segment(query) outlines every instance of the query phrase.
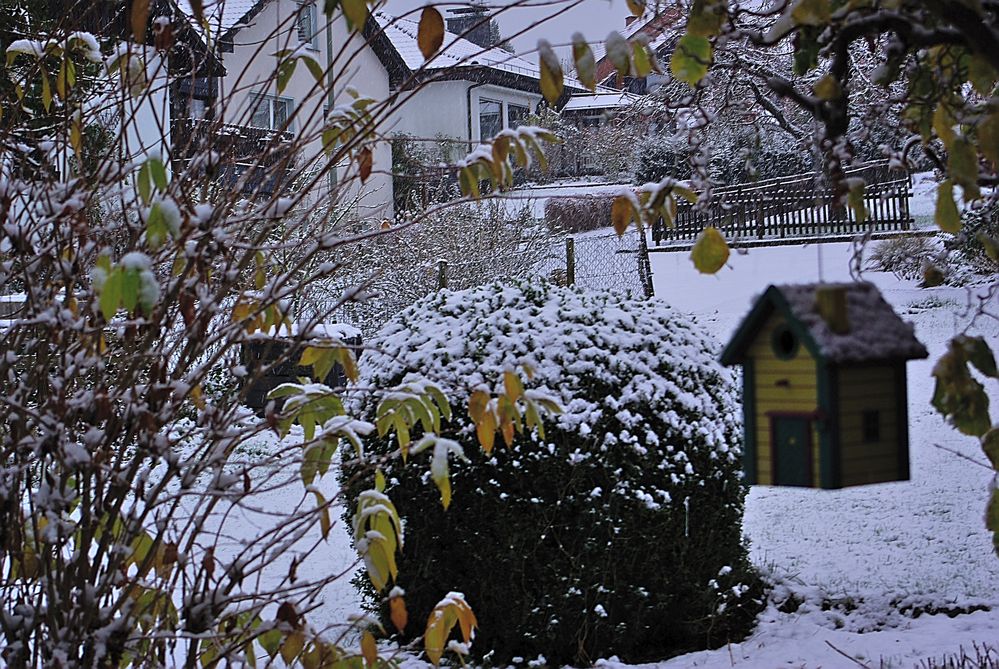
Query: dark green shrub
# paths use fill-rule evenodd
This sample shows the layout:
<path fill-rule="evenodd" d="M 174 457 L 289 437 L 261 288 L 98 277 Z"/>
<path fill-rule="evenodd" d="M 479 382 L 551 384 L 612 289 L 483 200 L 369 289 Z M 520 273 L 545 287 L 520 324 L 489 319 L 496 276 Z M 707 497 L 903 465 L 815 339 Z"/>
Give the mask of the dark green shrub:
<path fill-rule="evenodd" d="M 957 240 L 957 248 L 963 257 L 968 260 L 975 269 L 986 271 L 995 272 L 996 268 L 996 261 L 988 256 L 983 241 L 983 237 L 991 239 L 994 245 L 999 238 L 999 205 L 992 202 L 983 207 L 970 210 L 964 214 L 962 224 L 962 237 Z"/>
<path fill-rule="evenodd" d="M 440 385 L 454 401 L 455 417 L 441 432 L 460 442 L 470 462 L 451 460 L 452 505 L 444 512 L 421 455 L 405 466 L 390 457 L 384 466 L 390 494 L 405 522 L 406 541 L 399 567 L 411 620 L 405 636 L 419 636 L 431 608 L 450 590 L 463 592 L 481 624 L 473 651 L 498 663 L 544 656 L 549 664 L 585 664 L 612 654 L 630 662 L 658 659 L 739 639 L 747 633 L 760 606 L 760 582 L 749 564 L 741 532 L 744 493 L 740 470 L 740 425 L 732 376 L 714 360 L 718 348 L 706 332 L 660 302 L 631 299 L 616 293 L 588 293 L 545 285 L 495 283 L 462 292 L 441 291 L 401 313 L 380 331 L 363 361 L 362 387 L 393 387 L 415 373 Z M 491 457 L 482 454 L 463 408 L 471 391 L 484 388 L 495 394 L 504 371 L 515 369 L 526 379 L 526 367 L 534 371 L 527 390 L 557 399 L 566 411 L 549 422 L 544 439 L 518 439 L 509 450 L 498 444 Z M 356 417 L 372 421 L 376 401 L 366 393 L 354 406 Z M 395 442 L 368 442 L 373 454 L 395 450 Z M 352 467 L 346 467 L 344 481 L 350 498 L 360 491 L 351 484 Z"/>

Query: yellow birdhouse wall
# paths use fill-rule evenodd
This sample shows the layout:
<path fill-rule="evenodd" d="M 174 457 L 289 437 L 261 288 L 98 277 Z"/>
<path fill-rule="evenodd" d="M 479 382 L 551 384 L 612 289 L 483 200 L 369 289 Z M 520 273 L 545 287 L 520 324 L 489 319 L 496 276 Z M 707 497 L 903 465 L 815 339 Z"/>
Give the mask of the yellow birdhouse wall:
<path fill-rule="evenodd" d="M 904 385 L 905 381 L 904 366 L 886 364 L 857 367 L 839 368 L 839 414 L 842 485 L 847 486 L 908 479 L 907 456 L 904 421 L 905 407 L 900 408 L 899 403 L 905 401 Z M 900 449 L 905 449 L 904 458 L 900 457 Z"/>
<path fill-rule="evenodd" d="M 759 484 L 772 485 L 774 481 L 771 416 L 775 414 L 791 414 L 814 415 L 818 408 L 817 363 L 805 347 L 799 343 L 792 357 L 783 359 L 777 355 L 772 344 L 775 331 L 787 323 L 783 317 L 775 313 L 766 322 L 747 351 L 747 358 L 752 362 L 744 372 L 753 376 L 752 396 L 755 402 L 755 409 L 753 417 L 756 449 L 756 477 Z M 818 485 L 820 460 L 819 453 L 819 436 L 813 421 L 811 432 L 813 485 Z"/>

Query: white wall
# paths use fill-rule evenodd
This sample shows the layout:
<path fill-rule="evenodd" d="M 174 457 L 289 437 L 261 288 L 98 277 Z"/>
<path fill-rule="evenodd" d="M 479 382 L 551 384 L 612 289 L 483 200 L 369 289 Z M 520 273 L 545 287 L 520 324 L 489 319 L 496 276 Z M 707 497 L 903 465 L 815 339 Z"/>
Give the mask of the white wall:
<path fill-rule="evenodd" d="M 470 139 L 472 147 L 478 144 L 480 136 L 479 113 L 479 100 L 486 99 L 503 103 L 504 127 L 507 127 L 506 105 L 513 104 L 528 107 L 533 113 L 541 99 L 540 95 L 492 85 L 479 85 L 466 81 L 443 81 L 430 83 L 412 94 L 393 117 L 389 127 L 392 133 L 404 133 L 415 137 L 432 140 L 440 136 L 468 143 Z M 469 138 L 469 102 L 471 102 L 471 138 Z M 402 95 L 411 95 L 408 91 Z"/>
<path fill-rule="evenodd" d="M 252 94 L 263 94 L 294 99 L 295 114 L 292 131 L 298 136 L 312 136 L 299 160 L 317 167 L 325 162 L 320 135 L 324 119 L 324 108 L 331 103 L 326 89 L 333 84 L 333 105 L 346 104 L 350 99 L 344 91 L 347 86 L 352 86 L 362 94 L 382 101 L 388 94 L 388 75 L 372 51 L 357 34 L 349 38 L 344 20 L 336 20 L 327 30 L 322 12 L 322 3 L 317 3 L 317 18 L 320 24 L 317 50 L 312 54 L 325 70 L 328 63 L 327 39 L 332 40 L 336 74 L 332 81 L 324 81 L 319 87 L 305 64 L 300 62 L 286 88 L 279 95 L 276 84 L 277 51 L 298 46 L 297 25 L 293 18 L 299 4 L 293 0 L 273 0 L 243 28 L 235 34 L 233 52 L 222 54 L 227 73 L 221 84 L 221 105 L 225 109 L 224 122 L 249 126 Z M 358 216 L 367 219 L 379 219 L 392 217 L 391 150 L 385 143 L 376 148 L 371 178 L 364 185 L 344 186 L 353 182 L 342 167 L 337 170 L 338 196 L 342 202 L 356 202 Z M 315 197 L 328 193 L 329 180 L 321 179 Z"/>

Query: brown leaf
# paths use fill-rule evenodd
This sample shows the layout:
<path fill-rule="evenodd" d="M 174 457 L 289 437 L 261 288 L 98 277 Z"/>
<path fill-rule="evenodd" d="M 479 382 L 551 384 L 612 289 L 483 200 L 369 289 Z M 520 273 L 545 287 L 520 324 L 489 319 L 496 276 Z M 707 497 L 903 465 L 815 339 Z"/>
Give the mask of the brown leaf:
<path fill-rule="evenodd" d="M 144 44 L 147 29 L 150 11 L 150 0 L 133 0 L 131 10 L 131 26 L 134 43 Z"/>
<path fill-rule="evenodd" d="M 167 51 L 172 48 L 174 41 L 173 26 L 169 23 L 155 23 L 153 26 L 153 35 L 155 48 L 160 51 Z"/>
<path fill-rule="evenodd" d="M 633 205 L 630 199 L 625 196 L 618 196 L 613 202 L 611 212 L 611 221 L 614 229 L 618 236 L 623 236 L 629 225 L 633 216 Z"/>
<path fill-rule="evenodd" d="M 359 172 L 360 178 L 363 184 L 370 177 L 373 165 L 373 156 L 370 148 L 366 147 L 359 153 Z"/>
<path fill-rule="evenodd" d="M 439 11 L 432 6 L 428 6 L 423 9 L 419 23 L 417 39 L 419 49 L 426 60 L 432 58 L 442 46 L 445 29 L 444 21 Z"/>

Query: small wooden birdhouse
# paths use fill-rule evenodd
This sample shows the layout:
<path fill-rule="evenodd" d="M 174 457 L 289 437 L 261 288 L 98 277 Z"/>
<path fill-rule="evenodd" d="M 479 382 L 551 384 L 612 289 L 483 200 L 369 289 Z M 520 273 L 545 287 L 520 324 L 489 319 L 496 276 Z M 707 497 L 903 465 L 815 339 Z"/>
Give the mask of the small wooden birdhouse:
<path fill-rule="evenodd" d="M 748 484 L 817 487 L 832 489 L 909 478 L 906 360 L 927 358 L 926 348 L 915 338 L 912 326 L 902 321 L 871 283 L 770 286 L 751 309 L 720 357 L 724 365 L 742 364 L 745 443 L 744 466 Z"/>

